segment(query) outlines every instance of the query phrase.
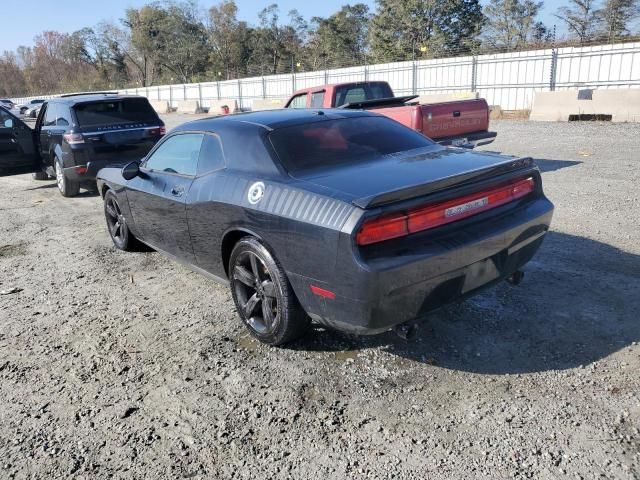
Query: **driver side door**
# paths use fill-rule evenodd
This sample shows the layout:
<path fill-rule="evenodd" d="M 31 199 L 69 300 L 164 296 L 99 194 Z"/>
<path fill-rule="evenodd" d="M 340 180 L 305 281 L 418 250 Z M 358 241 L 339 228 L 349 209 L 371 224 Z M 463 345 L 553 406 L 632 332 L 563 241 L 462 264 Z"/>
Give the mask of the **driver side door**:
<path fill-rule="evenodd" d="M 186 207 L 188 192 L 195 176 L 200 149 L 204 135 L 200 133 L 184 133 L 180 132 L 167 137 L 150 153 L 140 166 L 140 172 L 138 176 L 127 182 L 127 197 L 134 222 L 143 241 L 188 263 L 195 264 L 195 259 L 187 221 Z"/>
<path fill-rule="evenodd" d="M 40 164 L 34 141 L 33 131 L 23 122 L 3 108 L 0 108 L 0 176 L 8 176 L 36 172 L 40 170 Z"/>

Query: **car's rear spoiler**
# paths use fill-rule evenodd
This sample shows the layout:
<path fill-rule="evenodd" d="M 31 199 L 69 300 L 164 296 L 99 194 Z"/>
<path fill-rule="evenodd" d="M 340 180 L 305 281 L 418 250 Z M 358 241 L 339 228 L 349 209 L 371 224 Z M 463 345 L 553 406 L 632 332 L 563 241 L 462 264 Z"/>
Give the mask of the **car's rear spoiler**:
<path fill-rule="evenodd" d="M 408 102 L 418 97 L 420 95 L 410 95 L 408 96 L 392 97 L 369 100 L 358 102 L 352 102 L 337 107 L 343 109 L 364 109 L 381 107 L 404 106 Z"/>
<path fill-rule="evenodd" d="M 353 204 L 361 208 L 366 209 L 390 204 L 423 196 L 450 188 L 454 186 L 458 187 L 463 185 L 496 177 L 516 171 L 521 170 L 532 170 L 535 166 L 534 161 L 529 157 L 524 157 L 520 158 L 512 158 L 503 162 L 497 163 L 486 168 L 464 172 L 454 175 L 426 183 L 408 186 L 403 188 L 385 192 L 370 196 L 358 198 L 352 201 Z"/>

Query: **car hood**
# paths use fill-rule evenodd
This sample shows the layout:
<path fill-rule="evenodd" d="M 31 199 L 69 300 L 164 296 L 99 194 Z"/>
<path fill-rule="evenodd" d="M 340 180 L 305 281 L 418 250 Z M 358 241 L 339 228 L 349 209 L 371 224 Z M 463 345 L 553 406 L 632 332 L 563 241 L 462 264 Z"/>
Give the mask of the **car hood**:
<path fill-rule="evenodd" d="M 344 199 L 362 208 L 366 208 L 446 189 L 452 186 L 470 182 L 497 175 L 532 165 L 531 159 L 523 159 L 491 153 L 479 152 L 462 149 L 432 146 L 430 147 L 384 156 L 371 161 L 359 162 L 345 167 L 295 174 L 297 179 L 332 191 Z"/>

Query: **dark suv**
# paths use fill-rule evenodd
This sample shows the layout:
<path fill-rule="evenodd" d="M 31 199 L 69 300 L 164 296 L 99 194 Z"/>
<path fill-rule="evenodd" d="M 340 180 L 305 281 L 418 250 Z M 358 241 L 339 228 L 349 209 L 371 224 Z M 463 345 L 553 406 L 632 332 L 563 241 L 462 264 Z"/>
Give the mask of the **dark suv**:
<path fill-rule="evenodd" d="M 85 94 L 64 96 L 48 100 L 44 103 L 30 138 L 25 137 L 25 124 L 5 110 L 2 115 L 3 119 L 0 125 L 0 176 L 32 171 L 36 179 L 56 178 L 59 190 L 65 196 L 75 196 L 81 187 L 95 190 L 95 177 L 98 170 L 106 166 L 124 165 L 133 160 L 141 159 L 165 133 L 165 126 L 146 98 L 138 96 L 130 96 L 107 93 L 103 94 Z"/>

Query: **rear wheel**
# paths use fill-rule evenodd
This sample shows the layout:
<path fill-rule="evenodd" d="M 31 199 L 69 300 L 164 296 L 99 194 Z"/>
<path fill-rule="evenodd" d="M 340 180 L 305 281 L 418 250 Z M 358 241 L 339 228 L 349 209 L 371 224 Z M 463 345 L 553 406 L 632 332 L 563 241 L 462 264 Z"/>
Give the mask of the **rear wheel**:
<path fill-rule="evenodd" d="M 262 342 L 271 345 L 280 345 L 291 341 L 303 335 L 309 327 L 309 319 L 300 305 L 282 268 L 268 250 L 254 237 L 246 237 L 238 242 L 232 251 L 229 264 L 230 285 L 234 302 L 241 319 L 252 335 Z"/>
<path fill-rule="evenodd" d="M 58 188 L 61 194 L 65 197 L 71 197 L 76 196 L 79 192 L 80 188 L 79 183 L 71 180 L 67 177 L 64 171 L 61 161 L 56 157 L 54 163 L 55 167 L 56 179 Z"/>
<path fill-rule="evenodd" d="M 110 236 L 116 248 L 126 251 L 130 251 L 137 250 L 138 243 L 134 236 L 130 233 L 116 195 L 112 190 L 108 190 L 104 197 L 104 207 L 106 222 Z"/>
<path fill-rule="evenodd" d="M 49 179 L 49 175 L 46 172 L 42 171 L 37 171 L 39 172 L 35 172 L 32 174 L 32 178 L 35 180 L 47 180 Z"/>

